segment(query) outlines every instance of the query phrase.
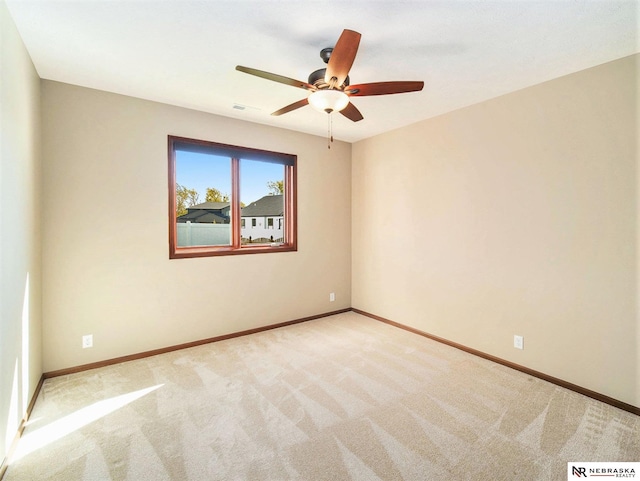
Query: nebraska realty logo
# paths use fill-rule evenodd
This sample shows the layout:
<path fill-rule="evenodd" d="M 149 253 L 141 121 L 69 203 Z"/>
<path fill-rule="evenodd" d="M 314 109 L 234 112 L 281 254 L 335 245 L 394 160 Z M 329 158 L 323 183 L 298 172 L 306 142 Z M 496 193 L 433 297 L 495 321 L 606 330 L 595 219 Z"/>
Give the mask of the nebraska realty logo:
<path fill-rule="evenodd" d="M 640 471 L 640 462 L 569 462 L 567 475 L 569 480 L 574 480 L 586 478 L 635 478 Z"/>

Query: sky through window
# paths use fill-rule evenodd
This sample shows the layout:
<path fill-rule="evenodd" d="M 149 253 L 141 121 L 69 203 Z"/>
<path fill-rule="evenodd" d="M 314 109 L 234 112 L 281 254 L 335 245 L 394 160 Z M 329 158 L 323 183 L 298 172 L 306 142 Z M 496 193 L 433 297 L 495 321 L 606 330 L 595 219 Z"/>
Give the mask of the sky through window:
<path fill-rule="evenodd" d="M 205 201 L 207 187 L 217 188 L 222 194 L 231 195 L 231 188 L 229 182 L 231 175 L 231 159 L 209 154 L 189 152 L 176 150 L 176 179 L 177 183 L 189 189 L 198 190 L 200 203 Z M 270 193 L 266 183 L 283 179 L 283 166 L 277 164 L 262 162 L 251 162 L 251 168 L 241 169 L 241 185 L 240 201 L 247 205 Z"/>

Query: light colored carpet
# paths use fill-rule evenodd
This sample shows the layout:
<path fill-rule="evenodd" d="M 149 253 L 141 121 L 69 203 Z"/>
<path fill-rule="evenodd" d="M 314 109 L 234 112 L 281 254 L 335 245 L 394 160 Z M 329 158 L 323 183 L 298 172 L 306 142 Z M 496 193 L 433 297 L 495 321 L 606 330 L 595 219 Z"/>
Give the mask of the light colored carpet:
<path fill-rule="evenodd" d="M 638 461 L 640 457 L 640 417 L 422 337 L 351 312 L 296 325 L 67 376 L 46 380 L 14 461 L 9 467 L 4 481 L 31 480 L 309 480 L 567 480 L 567 461 Z"/>

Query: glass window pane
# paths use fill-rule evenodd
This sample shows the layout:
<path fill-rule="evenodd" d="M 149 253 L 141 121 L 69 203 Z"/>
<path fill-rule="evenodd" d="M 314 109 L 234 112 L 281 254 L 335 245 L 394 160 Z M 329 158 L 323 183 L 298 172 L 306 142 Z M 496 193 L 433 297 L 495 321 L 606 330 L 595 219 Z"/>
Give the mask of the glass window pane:
<path fill-rule="evenodd" d="M 270 163 L 252 160 L 241 159 L 240 166 L 240 195 L 242 204 L 241 219 L 252 220 L 243 224 L 247 227 L 241 228 L 241 240 L 243 245 L 256 244 L 280 244 L 285 242 L 284 221 L 284 180 L 285 166 L 275 163 Z"/>
<path fill-rule="evenodd" d="M 231 246 L 231 158 L 200 152 L 190 152 L 177 149 L 175 154 L 176 164 L 176 223 L 177 247 L 206 246 Z"/>

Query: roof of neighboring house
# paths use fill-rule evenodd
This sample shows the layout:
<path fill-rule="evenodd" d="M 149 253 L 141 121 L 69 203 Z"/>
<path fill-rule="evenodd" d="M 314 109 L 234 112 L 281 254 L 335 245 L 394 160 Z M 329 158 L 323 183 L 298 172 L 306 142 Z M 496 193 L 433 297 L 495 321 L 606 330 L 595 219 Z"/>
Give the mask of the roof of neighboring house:
<path fill-rule="evenodd" d="M 210 212 L 204 211 L 194 212 L 185 214 L 177 218 L 177 222 L 182 223 L 186 222 L 201 223 L 228 223 L 229 219 L 215 214 Z"/>
<path fill-rule="evenodd" d="M 267 195 L 256 201 L 251 203 L 242 209 L 241 213 L 241 217 L 253 217 L 276 216 L 284 216 L 284 205 L 282 193 L 277 195 Z"/>
<path fill-rule="evenodd" d="M 202 207 L 198 207 L 207 204 L 225 204 L 223 203 L 215 203 L 209 202 L 189 207 L 187 213 L 176 218 L 177 222 L 182 223 L 186 222 L 203 223 L 229 223 L 229 218 L 220 214 L 221 208 Z"/>
<path fill-rule="evenodd" d="M 206 212 L 200 216 L 195 219 L 195 222 L 200 223 L 228 223 L 230 219 L 215 214 L 215 213 Z"/>
<path fill-rule="evenodd" d="M 188 210 L 221 210 L 227 207 L 231 204 L 228 202 L 206 202 L 187 207 Z"/>

